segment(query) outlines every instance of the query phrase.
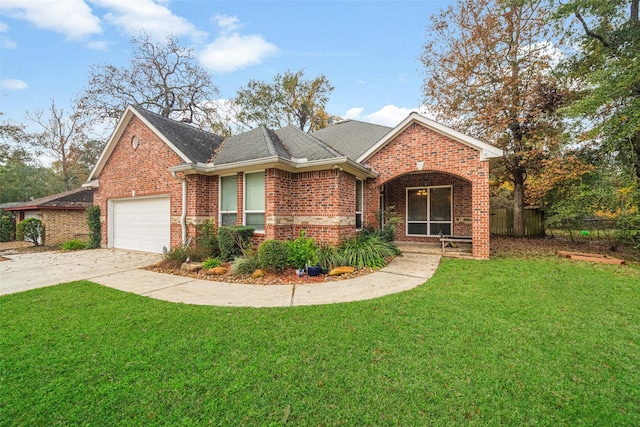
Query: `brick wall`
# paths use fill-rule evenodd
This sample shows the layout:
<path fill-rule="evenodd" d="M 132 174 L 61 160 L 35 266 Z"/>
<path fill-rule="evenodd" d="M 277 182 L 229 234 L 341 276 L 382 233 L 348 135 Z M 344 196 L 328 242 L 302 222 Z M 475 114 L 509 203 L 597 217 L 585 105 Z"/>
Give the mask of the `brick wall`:
<path fill-rule="evenodd" d="M 473 240 L 473 256 L 480 258 L 488 258 L 490 253 L 489 238 L 489 162 L 479 160 L 479 151 L 415 123 L 408 127 L 366 162 L 380 174 L 373 183 L 367 183 L 367 188 L 371 189 L 385 185 L 387 205 L 397 202 L 396 209 L 398 213 L 405 212 L 403 181 L 394 181 L 399 177 L 409 183 L 414 180 L 422 186 L 424 182 L 449 183 L 454 186 L 454 216 L 459 213 L 472 216 L 471 230 L 467 224 L 454 224 L 454 233 L 461 235 L 471 232 Z M 379 202 L 374 199 L 380 196 L 371 194 L 368 198 L 368 212 L 365 217 L 369 223 L 375 216 L 375 211 L 379 209 Z M 398 235 L 400 239 L 408 239 L 404 234 L 404 224 Z M 440 173 L 433 176 L 425 171 Z M 415 178 L 407 174 L 417 174 Z"/>
<path fill-rule="evenodd" d="M 184 161 L 150 129 L 134 115 L 126 127 L 99 176 L 100 186 L 94 192 L 94 204 L 100 206 L 101 214 L 102 244 L 107 245 L 108 228 L 108 210 L 107 203 L 109 199 L 132 198 L 135 191 L 135 197 L 170 194 L 171 225 L 171 246 L 175 247 L 181 243 L 181 229 L 180 222 L 182 199 L 182 189 L 180 180 L 172 177 L 169 168 L 182 163 Z M 134 150 L 131 142 L 134 135 L 139 138 L 139 146 Z M 195 197 L 191 197 L 191 202 L 195 202 Z M 196 214 L 194 206 L 191 213 Z"/>
<path fill-rule="evenodd" d="M 77 238 L 87 242 L 89 231 L 84 210 L 41 209 L 42 221 L 45 227 L 45 236 L 44 241 L 46 245 L 57 245 Z"/>

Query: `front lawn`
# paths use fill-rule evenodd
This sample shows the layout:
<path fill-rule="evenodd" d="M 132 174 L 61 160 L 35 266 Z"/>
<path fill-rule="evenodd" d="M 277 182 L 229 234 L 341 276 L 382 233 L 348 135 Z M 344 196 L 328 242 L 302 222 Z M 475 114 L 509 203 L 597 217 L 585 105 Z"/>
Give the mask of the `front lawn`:
<path fill-rule="evenodd" d="M 636 265 L 620 267 L 588 264 L 548 257 L 539 259 L 500 258 L 486 261 L 444 259 L 435 276 L 423 286 L 408 292 L 363 302 L 322 306 L 267 309 L 204 307 L 163 302 L 106 288 L 84 281 L 0 297 L 0 425 L 313 425 L 534 425 L 640 425 L 640 268 Z"/>

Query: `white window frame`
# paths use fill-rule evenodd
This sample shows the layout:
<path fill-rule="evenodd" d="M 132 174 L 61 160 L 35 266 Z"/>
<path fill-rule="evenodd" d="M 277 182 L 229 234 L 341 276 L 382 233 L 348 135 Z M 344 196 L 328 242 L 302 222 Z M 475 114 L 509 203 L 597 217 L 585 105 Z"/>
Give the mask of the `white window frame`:
<path fill-rule="evenodd" d="M 356 213 L 356 230 L 361 230 L 363 227 L 363 210 L 364 202 L 363 204 L 364 186 L 364 181 L 360 179 L 356 179 Z M 360 186 L 361 191 L 360 192 L 360 200 L 358 200 L 358 186 Z M 358 215 L 360 218 L 360 227 L 358 227 Z M 358 201 L 360 202 L 360 210 L 358 210 Z"/>
<path fill-rule="evenodd" d="M 453 214 L 454 202 L 453 185 L 441 185 L 439 186 L 432 186 L 410 187 L 405 187 L 405 199 L 406 203 L 405 210 L 406 215 L 405 224 L 405 232 L 407 236 L 427 237 L 440 236 L 437 234 L 430 234 L 432 224 L 450 224 L 450 234 L 446 235 L 453 235 Z M 431 221 L 431 190 L 438 188 L 449 188 L 451 200 L 450 205 L 450 221 Z M 409 190 L 420 190 L 422 189 L 428 191 L 427 200 L 427 221 L 409 221 Z M 409 223 L 416 224 L 426 224 L 428 234 L 409 234 Z"/>
<path fill-rule="evenodd" d="M 264 178 L 263 194 L 263 198 L 266 198 L 266 181 L 265 170 L 258 171 L 245 172 L 243 175 L 243 225 L 247 226 L 247 214 L 252 214 L 259 213 L 263 214 L 263 218 L 265 218 L 266 203 L 266 199 L 263 202 L 265 207 L 261 210 L 247 210 L 247 186 L 246 188 L 247 181 L 247 175 L 262 173 Z M 257 228 L 253 231 L 263 233 L 264 231 L 264 221 L 261 229 Z"/>
<path fill-rule="evenodd" d="M 223 225 L 223 215 L 234 214 L 236 215 L 236 221 L 235 226 L 237 223 L 238 208 L 237 205 L 237 177 L 236 173 L 231 175 L 225 175 L 219 177 L 219 199 L 218 203 L 219 211 L 219 220 L 218 225 L 221 226 Z M 223 210 L 222 202 L 223 194 L 223 187 L 222 183 L 224 178 L 228 178 L 231 177 L 236 177 L 236 197 L 235 195 L 236 202 L 234 210 Z"/>

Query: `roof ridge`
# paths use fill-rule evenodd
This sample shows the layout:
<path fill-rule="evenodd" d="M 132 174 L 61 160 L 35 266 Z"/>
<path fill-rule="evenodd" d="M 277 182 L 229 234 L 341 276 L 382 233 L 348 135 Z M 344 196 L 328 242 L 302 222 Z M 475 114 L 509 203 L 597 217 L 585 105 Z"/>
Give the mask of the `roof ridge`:
<path fill-rule="evenodd" d="M 270 156 L 274 156 L 277 155 L 277 151 L 275 148 L 270 131 L 266 126 L 261 124 L 260 126 L 259 124 L 259 129 L 261 130 L 263 138 L 264 138 L 266 147 L 268 152 Z"/>
<path fill-rule="evenodd" d="M 135 105 L 130 104 L 131 107 L 140 113 L 145 114 L 150 114 L 156 116 L 158 119 L 171 122 L 173 125 L 177 125 L 200 133 L 221 137 L 221 135 L 211 132 L 205 130 L 199 127 L 195 126 L 191 123 L 187 123 L 168 117 L 162 115 Z"/>

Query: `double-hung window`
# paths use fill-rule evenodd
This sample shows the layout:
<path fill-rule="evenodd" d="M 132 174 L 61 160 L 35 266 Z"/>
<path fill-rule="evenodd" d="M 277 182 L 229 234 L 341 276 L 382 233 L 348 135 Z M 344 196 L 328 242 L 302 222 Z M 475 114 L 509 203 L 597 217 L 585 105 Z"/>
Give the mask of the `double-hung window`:
<path fill-rule="evenodd" d="M 249 173 L 245 174 L 244 179 L 245 189 L 244 194 L 245 198 L 244 213 L 244 225 L 252 227 L 257 231 L 264 231 L 265 217 L 265 175 L 264 171 L 254 173 Z"/>
<path fill-rule="evenodd" d="M 220 177 L 220 197 L 219 212 L 220 216 L 219 223 L 222 226 L 235 226 L 237 223 L 237 178 L 236 174 L 231 176 L 226 176 Z"/>
<path fill-rule="evenodd" d="M 452 186 L 440 186 L 433 187 L 407 188 L 406 192 L 407 208 L 407 235 L 426 235 L 430 236 L 441 235 L 452 235 Z"/>

